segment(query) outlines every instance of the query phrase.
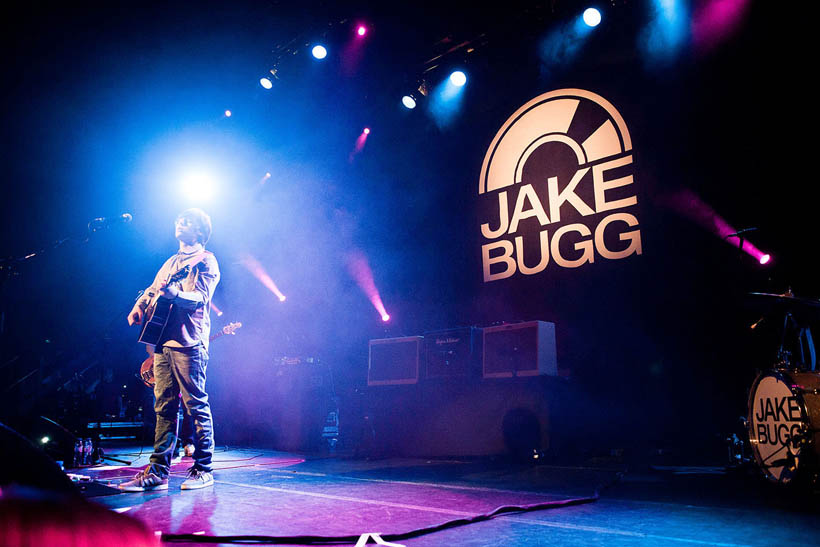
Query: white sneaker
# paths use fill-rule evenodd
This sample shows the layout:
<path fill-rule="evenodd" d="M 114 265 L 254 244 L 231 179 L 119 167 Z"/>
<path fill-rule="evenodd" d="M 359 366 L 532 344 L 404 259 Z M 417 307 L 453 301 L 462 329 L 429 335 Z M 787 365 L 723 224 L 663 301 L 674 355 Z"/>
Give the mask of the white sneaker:
<path fill-rule="evenodd" d="M 213 486 L 214 482 L 213 475 L 211 472 L 206 472 L 192 467 L 188 472 L 188 478 L 182 484 L 180 489 L 198 489 Z"/>
<path fill-rule="evenodd" d="M 118 485 L 119 489 L 128 492 L 140 492 L 156 490 L 168 490 L 168 478 L 161 478 L 147 470 L 139 473 L 131 480 Z"/>

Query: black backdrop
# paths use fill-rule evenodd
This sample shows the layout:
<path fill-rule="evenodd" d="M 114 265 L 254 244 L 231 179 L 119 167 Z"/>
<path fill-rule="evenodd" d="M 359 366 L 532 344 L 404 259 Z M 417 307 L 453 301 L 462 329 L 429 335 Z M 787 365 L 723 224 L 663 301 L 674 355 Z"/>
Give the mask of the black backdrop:
<path fill-rule="evenodd" d="M 434 17 L 408 7 L 294 5 L 137 8 L 63 7 L 56 11 L 37 6 L 17 17 L 6 17 L 5 99 L 10 110 L 3 134 L 5 161 L 2 254 L 17 257 L 69 233 L 81 233 L 87 219 L 131 210 L 135 223 L 96 235 L 87 243 L 70 242 L 17 268 L 20 274 L 5 283 L 6 329 L 2 375 L 7 386 L 36 371 L 4 396 L 4 414 L 59 411 L 73 373 L 88 370 L 83 390 L 98 380 L 110 390 L 74 395 L 74 415 L 111 408 L 142 356 L 123 320 L 131 301 L 175 243 L 164 228 L 180 207 L 168 187 L 141 172 L 146 143 L 161 149 L 165 132 L 204 127 L 229 152 L 248 153 L 233 165 L 236 196 L 209 205 L 216 228 L 211 246 L 224 267 L 216 302 L 246 324 L 240 337 L 213 348 L 211 383 L 218 424 L 226 434 L 261 419 L 254 402 L 266 392 L 257 390 L 279 355 L 314 354 L 333 364 L 340 385 L 361 386 L 366 372 L 366 340 L 462 325 L 536 319 L 556 322 L 560 366 L 568 370 L 604 444 L 634 439 L 663 441 L 712 438 L 733 428 L 755 371 L 773 362 L 774 322 L 753 333 L 747 327 L 760 316 L 743 295 L 750 291 L 781 292 L 790 286 L 802 296 L 819 296 L 812 266 L 814 184 L 810 181 L 810 143 L 797 135 L 812 116 L 800 68 L 802 33 L 771 3 L 747 2 L 739 26 L 706 51 L 687 43 L 665 63 L 648 63 L 639 45 L 652 3 L 616 4 L 572 60 L 559 66 L 539 58 L 538 45 L 551 29 L 579 11 L 580 3 L 562 2 L 550 7 L 525 3 L 479 11 L 444 4 Z M 583 88 L 607 98 L 623 116 L 633 139 L 635 183 L 643 253 L 619 261 L 600 260 L 573 270 L 550 267 L 539 275 L 483 283 L 479 225 L 485 221 L 476 189 L 483 157 L 497 129 L 520 105 L 542 93 L 561 88 Z M 296 35 L 319 36 L 325 23 L 359 15 L 374 21 L 374 32 L 355 79 L 331 69 L 297 68 L 267 96 L 256 82 L 272 61 L 272 48 Z M 461 112 L 448 127 L 440 127 L 420 108 L 408 114 L 397 100 L 448 35 L 454 44 L 487 31 L 465 65 L 470 78 Z M 751 240 L 775 259 L 764 269 L 669 204 L 682 191 L 690 191 L 736 228 L 758 227 Z M 392 320 L 384 326 L 349 274 L 345 264 L 354 249 L 365 252 Z M 240 264 L 243 251 L 256 255 L 288 296 L 287 307 L 279 306 Z M 374 127 L 363 152 L 349 162 L 353 141 L 365 123 Z M 226 104 L 235 106 L 234 126 L 216 120 Z M 254 188 L 265 170 L 274 170 L 277 185 Z M 450 56 L 428 79 L 443 79 Z"/>

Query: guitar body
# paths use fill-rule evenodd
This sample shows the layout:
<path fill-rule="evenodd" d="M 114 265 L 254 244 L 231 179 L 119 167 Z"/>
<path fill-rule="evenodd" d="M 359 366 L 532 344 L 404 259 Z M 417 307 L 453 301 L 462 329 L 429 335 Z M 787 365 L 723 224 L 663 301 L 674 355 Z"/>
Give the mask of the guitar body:
<path fill-rule="evenodd" d="M 155 384 L 153 369 L 154 357 L 150 356 L 142 362 L 139 373 L 139 377 L 148 388 L 153 388 Z M 235 335 L 236 331 L 242 326 L 242 322 L 233 322 L 224 327 L 217 333 L 211 336 L 209 340 L 212 341 L 226 334 Z"/>
<path fill-rule="evenodd" d="M 154 358 L 151 356 L 144 360 L 140 368 L 139 374 L 140 378 L 147 387 L 154 388 L 155 382 L 153 371 L 153 364 Z"/>
<path fill-rule="evenodd" d="M 137 342 L 156 346 L 167 324 L 171 312 L 172 306 L 171 300 L 160 298 L 158 293 L 153 298 L 146 309 L 143 319 L 143 326 Z M 167 284 L 178 283 L 189 275 L 190 271 L 190 266 L 186 266 L 174 274 L 168 279 Z"/>

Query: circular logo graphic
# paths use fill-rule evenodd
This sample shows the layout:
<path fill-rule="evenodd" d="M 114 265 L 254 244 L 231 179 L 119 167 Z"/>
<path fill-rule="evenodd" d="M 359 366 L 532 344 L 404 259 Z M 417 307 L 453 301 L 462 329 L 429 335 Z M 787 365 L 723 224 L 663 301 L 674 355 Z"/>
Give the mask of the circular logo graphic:
<path fill-rule="evenodd" d="M 570 148 L 577 160 L 579 167 L 630 151 L 632 147 L 631 137 L 622 116 L 606 99 L 589 91 L 578 89 L 561 89 L 538 96 L 519 108 L 502 126 L 489 146 L 483 162 L 479 184 L 479 194 L 504 188 L 522 182 L 522 171 L 530 155 L 542 145 L 552 142 L 561 143 Z"/>
<path fill-rule="evenodd" d="M 799 402 L 787 384 L 775 376 L 765 376 L 760 380 L 750 401 L 750 442 L 758 458 L 758 462 L 769 476 L 779 482 L 789 482 L 798 468 L 801 443 L 797 440 L 802 438 L 803 425 Z"/>

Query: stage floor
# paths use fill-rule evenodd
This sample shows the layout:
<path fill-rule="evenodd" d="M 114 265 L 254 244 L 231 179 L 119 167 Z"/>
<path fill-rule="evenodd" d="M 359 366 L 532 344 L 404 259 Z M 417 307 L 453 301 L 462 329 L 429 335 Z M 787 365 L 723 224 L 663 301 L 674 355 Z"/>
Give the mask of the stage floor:
<path fill-rule="evenodd" d="M 142 520 L 154 530 L 167 534 L 296 536 L 300 535 L 357 536 L 366 533 L 400 533 L 487 513 L 500 506 L 537 504 L 552 501 L 593 496 L 600 491 L 597 502 L 509 515 L 396 542 L 407 546 L 564 545 L 770 545 L 775 544 L 814 545 L 818 544 L 818 496 L 794 496 L 740 473 L 726 473 L 720 468 L 645 467 L 636 471 L 613 465 L 603 467 L 527 465 L 498 460 L 441 460 L 312 458 L 266 450 L 222 448 L 215 454 L 215 486 L 190 492 L 179 490 L 190 460 L 174 464 L 168 491 L 141 493 L 116 493 L 92 497 L 93 501 Z M 148 447 L 138 457 L 134 450 L 108 450 L 109 455 L 121 454 L 134 463 L 128 467 L 103 466 L 82 472 L 112 484 L 130 477 L 147 461 Z"/>

